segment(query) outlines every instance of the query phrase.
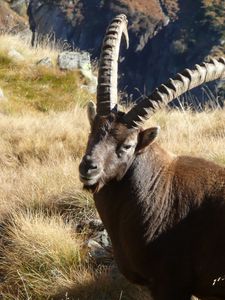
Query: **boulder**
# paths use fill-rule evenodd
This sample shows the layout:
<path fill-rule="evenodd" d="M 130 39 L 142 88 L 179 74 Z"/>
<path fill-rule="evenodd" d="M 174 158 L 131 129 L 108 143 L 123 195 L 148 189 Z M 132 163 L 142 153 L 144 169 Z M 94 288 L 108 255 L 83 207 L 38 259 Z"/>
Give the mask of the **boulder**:
<path fill-rule="evenodd" d="M 90 54 L 87 52 L 78 52 L 72 51 L 74 52 L 67 51 L 63 51 L 65 52 L 60 53 L 58 57 L 58 64 L 61 70 L 74 70 L 78 69 L 88 73 L 89 72 L 91 71 L 91 65 Z"/>
<path fill-rule="evenodd" d="M 88 252 L 90 256 L 95 262 L 96 264 L 100 264 L 107 265 L 111 264 L 113 259 L 112 253 L 103 248 L 100 244 L 93 239 L 89 239 L 87 242 Z"/>
<path fill-rule="evenodd" d="M 103 247 L 108 250 L 111 251 L 112 247 L 111 242 L 108 235 L 107 231 L 105 229 L 101 231 L 98 231 L 93 237 L 93 239 L 97 242 Z"/>
<path fill-rule="evenodd" d="M 88 233 L 89 238 L 86 240 L 85 245 L 87 246 L 89 255 L 94 262 L 94 263 L 104 265 L 111 265 L 113 261 L 112 247 L 110 239 L 107 232 L 104 228 L 104 226 L 100 219 L 92 219 L 87 221 L 78 223 L 76 229 L 79 232 L 84 232 Z"/>
<path fill-rule="evenodd" d="M 81 86 L 81 88 L 86 89 L 88 92 L 93 94 L 96 93 L 97 87 L 97 77 L 92 73 L 91 64 L 90 54 L 87 52 L 78 52 L 72 51 L 74 52 L 67 51 L 63 51 L 65 52 L 60 53 L 58 57 L 58 64 L 60 69 L 63 70 L 80 70 L 80 71 L 85 78 L 87 82 L 86 84 Z"/>

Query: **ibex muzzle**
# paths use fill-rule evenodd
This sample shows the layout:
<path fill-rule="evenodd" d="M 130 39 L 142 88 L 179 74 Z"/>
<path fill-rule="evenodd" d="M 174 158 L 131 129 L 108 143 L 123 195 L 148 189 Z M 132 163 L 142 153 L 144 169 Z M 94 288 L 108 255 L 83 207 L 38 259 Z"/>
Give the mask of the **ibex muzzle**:
<path fill-rule="evenodd" d="M 96 183 L 96 181 L 101 173 L 101 169 L 99 168 L 99 164 L 95 164 L 97 163 L 92 159 L 91 155 L 88 155 L 88 154 L 84 156 L 82 161 L 79 167 L 80 175 L 82 181 L 88 185 L 92 185 Z"/>

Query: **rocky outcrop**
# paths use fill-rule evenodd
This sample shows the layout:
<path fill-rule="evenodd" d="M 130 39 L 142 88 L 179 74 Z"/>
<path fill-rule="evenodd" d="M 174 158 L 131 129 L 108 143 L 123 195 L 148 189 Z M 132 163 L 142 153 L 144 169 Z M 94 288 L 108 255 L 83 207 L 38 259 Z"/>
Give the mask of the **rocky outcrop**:
<path fill-rule="evenodd" d="M 31 0 L 28 10 L 31 30 L 37 35 L 35 40 L 39 41 L 47 35 L 61 42 L 65 48 L 77 48 L 91 53 L 92 58 L 98 58 L 105 30 L 112 17 L 119 13 L 124 13 L 128 16 L 129 22 L 130 47 L 128 51 L 122 49 L 119 69 L 120 75 L 119 87 L 121 91 L 129 94 L 130 98 L 135 100 L 142 94 L 149 93 L 155 87 L 177 72 L 186 67 L 192 67 L 195 63 L 199 63 L 207 56 L 216 52 L 219 47 L 223 53 L 221 27 L 223 23 L 220 16 L 221 26 L 212 26 L 212 20 L 209 16 L 207 9 L 209 1 L 195 0 L 186 1 L 178 0 L 114 0 L 110 1 L 104 0 L 73 0 L 69 1 L 61 0 Z M 221 5 L 222 10 L 222 0 L 218 0 Z"/>

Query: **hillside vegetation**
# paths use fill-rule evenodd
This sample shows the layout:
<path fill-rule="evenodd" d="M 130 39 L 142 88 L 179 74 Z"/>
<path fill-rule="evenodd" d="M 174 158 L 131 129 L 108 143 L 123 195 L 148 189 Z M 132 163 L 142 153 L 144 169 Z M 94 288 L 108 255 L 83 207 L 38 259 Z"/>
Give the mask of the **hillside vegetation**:
<path fill-rule="evenodd" d="M 113 276 L 110 268 L 96 266 L 90 258 L 85 242 L 88 232 L 79 233 L 75 230 L 77 222 L 97 215 L 90 194 L 82 190 L 78 175 L 78 165 L 85 148 L 89 127 L 84 106 L 92 96 L 80 88 L 84 80 L 78 72 L 61 72 L 57 66 L 47 68 L 35 66 L 37 60 L 48 55 L 55 60 L 59 49 L 42 48 L 30 49 L 28 45 L 24 47 L 25 42 L 14 36 L 4 35 L 0 37 L 0 85 L 7 99 L 0 102 L 0 265 L 0 298 L 7 300 L 85 299 L 92 300 L 126 300 L 145 300 L 150 299 L 145 290 L 130 284 L 121 276 Z M 178 110 L 168 111 L 159 111 L 146 125 L 161 125 L 161 131 L 159 142 L 167 149 L 178 154 L 188 154 L 204 157 L 225 165 L 225 152 L 224 148 L 225 130 L 224 122 L 225 110 L 220 108 L 199 113 Z M 14 61 L 7 55 L 10 48 L 20 51 L 25 57 L 25 61 Z"/>
<path fill-rule="evenodd" d="M 86 91 L 79 88 L 85 81 L 79 72 L 61 72 L 56 65 L 52 68 L 48 68 L 41 66 L 35 66 L 40 59 L 49 56 L 56 64 L 56 60 L 59 50 L 46 47 L 40 47 L 33 50 L 29 48 L 29 40 L 20 40 L 19 36 L 10 36 L 6 34 L 1 36 L 0 51 L 0 86 L 5 92 L 7 98 L 11 98 L 9 102 L 2 104 L 3 111 L 8 112 L 22 111 L 25 105 L 26 109 L 37 111 L 51 111 L 49 110 L 59 111 L 64 110 L 75 103 L 84 104 L 86 103 L 89 96 Z M 25 61 L 23 60 L 16 61 L 7 55 L 10 49 L 17 49 L 22 55 L 26 57 Z"/>

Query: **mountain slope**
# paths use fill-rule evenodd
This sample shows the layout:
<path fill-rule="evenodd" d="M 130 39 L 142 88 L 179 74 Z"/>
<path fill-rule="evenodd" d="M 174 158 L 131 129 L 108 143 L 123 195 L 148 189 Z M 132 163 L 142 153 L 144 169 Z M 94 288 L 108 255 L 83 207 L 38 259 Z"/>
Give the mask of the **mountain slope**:
<path fill-rule="evenodd" d="M 224 53 L 223 39 L 225 14 L 222 0 L 192 0 L 188 1 L 176 0 L 155 0 L 149 1 L 133 0 L 93 1 L 83 0 L 71 1 L 59 0 L 55 1 L 41 0 L 31 0 L 29 8 L 30 23 L 40 36 L 54 32 L 54 36 L 57 40 L 66 41 L 73 47 L 90 51 L 93 58 L 99 57 L 102 39 L 106 28 L 113 16 L 120 13 L 124 13 L 128 16 L 129 22 L 130 48 L 126 53 L 122 50 L 121 56 L 126 58 L 120 65 L 120 89 L 130 94 L 135 99 L 141 94 L 150 92 L 153 88 L 173 74 L 202 61 L 207 55 Z"/>

